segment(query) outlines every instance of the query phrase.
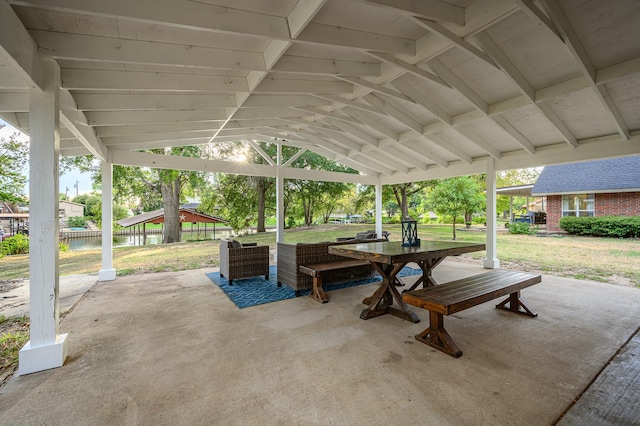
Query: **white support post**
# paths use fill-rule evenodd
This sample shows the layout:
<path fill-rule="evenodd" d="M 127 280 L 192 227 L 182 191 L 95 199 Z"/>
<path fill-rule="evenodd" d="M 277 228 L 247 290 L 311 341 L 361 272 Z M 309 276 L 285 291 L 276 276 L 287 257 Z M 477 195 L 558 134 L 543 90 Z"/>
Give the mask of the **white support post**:
<path fill-rule="evenodd" d="M 378 237 L 379 238 L 383 237 L 382 236 L 382 185 L 379 181 L 375 186 L 375 230 Z"/>
<path fill-rule="evenodd" d="M 282 175 L 282 144 L 277 144 L 277 166 L 276 189 L 276 239 L 277 242 L 284 242 L 284 226 L 285 222 L 284 213 L 284 179 Z"/>
<path fill-rule="evenodd" d="M 58 167 L 60 143 L 59 138 L 59 104 L 60 70 L 58 64 L 52 59 L 43 60 L 44 68 L 43 89 L 34 88 L 30 89 L 30 137 L 29 184 L 30 212 L 29 220 L 30 242 L 29 269 L 30 301 L 30 339 L 19 353 L 19 374 L 23 375 L 58 367 L 63 365 L 67 355 L 68 345 L 67 334 L 59 334 L 59 207 L 58 203 L 59 185 L 59 174 Z"/>
<path fill-rule="evenodd" d="M 102 268 L 99 272 L 98 277 L 98 281 L 111 281 L 116 279 L 116 271 L 113 267 L 113 207 L 112 186 L 113 164 L 108 162 L 102 162 Z"/>
<path fill-rule="evenodd" d="M 486 174 L 486 219 L 487 223 L 486 240 L 486 257 L 484 260 L 484 267 L 490 269 L 496 269 L 500 267 L 500 263 L 497 257 L 496 242 L 497 229 L 496 226 L 496 213 L 497 209 L 496 200 L 496 184 L 495 161 L 494 157 L 487 159 Z"/>

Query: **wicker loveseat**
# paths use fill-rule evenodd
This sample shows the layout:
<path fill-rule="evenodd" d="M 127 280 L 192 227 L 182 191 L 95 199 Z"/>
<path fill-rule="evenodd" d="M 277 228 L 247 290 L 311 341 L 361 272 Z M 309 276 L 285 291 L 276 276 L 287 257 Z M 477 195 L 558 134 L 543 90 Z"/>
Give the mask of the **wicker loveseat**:
<path fill-rule="evenodd" d="M 226 277 L 231 285 L 233 280 L 236 279 L 264 275 L 267 280 L 269 279 L 269 245 L 259 246 L 255 243 L 240 243 L 234 240 L 221 240 L 220 247 L 220 275 Z"/>
<path fill-rule="evenodd" d="M 313 278 L 298 271 L 300 265 L 308 265 L 321 263 L 338 262 L 345 260 L 345 257 L 328 253 L 328 247 L 332 245 L 354 244 L 355 240 L 337 242 L 305 243 L 292 244 L 288 243 L 277 243 L 277 278 L 278 286 L 286 285 L 295 290 L 296 296 L 300 295 L 301 290 L 313 288 Z M 351 268 L 337 270 L 323 276 L 324 286 L 359 279 L 372 278 L 376 273 L 372 266 L 368 265 Z M 387 241 L 383 239 L 367 240 L 368 241 Z"/>

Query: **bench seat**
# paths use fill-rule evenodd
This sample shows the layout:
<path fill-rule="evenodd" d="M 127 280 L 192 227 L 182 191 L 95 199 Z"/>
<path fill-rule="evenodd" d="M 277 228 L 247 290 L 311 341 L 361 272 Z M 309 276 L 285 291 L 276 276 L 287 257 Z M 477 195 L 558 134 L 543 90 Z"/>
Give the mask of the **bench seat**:
<path fill-rule="evenodd" d="M 500 297 L 510 295 L 495 307 L 533 317 L 538 315 L 529 309 L 519 297 L 520 290 L 541 282 L 541 275 L 497 269 L 485 273 L 418 290 L 410 291 L 403 293 L 403 301 L 408 304 L 429 310 L 430 320 L 429 328 L 415 336 L 417 340 L 455 357 L 460 357 L 462 353 L 443 326 L 443 315 L 450 315 Z"/>
<path fill-rule="evenodd" d="M 331 262 L 299 266 L 299 271 L 313 278 L 313 286 L 310 295 L 313 299 L 321 303 L 327 303 L 328 299 L 322 285 L 322 277 L 324 273 L 343 269 L 356 268 L 370 265 L 370 262 L 356 259 L 349 259 L 346 260 Z"/>

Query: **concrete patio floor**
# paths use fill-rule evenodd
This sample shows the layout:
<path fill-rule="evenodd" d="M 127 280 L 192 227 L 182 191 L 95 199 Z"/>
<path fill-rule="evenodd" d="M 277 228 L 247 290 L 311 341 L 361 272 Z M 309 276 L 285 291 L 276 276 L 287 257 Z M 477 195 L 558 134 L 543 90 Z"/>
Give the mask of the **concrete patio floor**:
<path fill-rule="evenodd" d="M 209 269 L 126 277 L 95 285 L 61 323 L 61 333 L 69 333 L 70 346 L 68 359 L 62 368 L 12 378 L 0 391 L 0 424 L 70 424 L 306 425 L 415 424 L 452 425 L 546 425 L 555 423 L 640 325 L 640 293 L 638 289 L 543 275 L 542 283 L 524 290 L 523 297 L 540 316 L 529 318 L 494 309 L 495 303 L 487 303 L 445 318 L 445 325 L 464 354 L 457 360 L 414 340 L 414 336 L 428 325 L 427 311 L 414 309 L 422 321 L 415 325 L 388 315 L 365 321 L 359 319 L 362 299 L 373 292 L 374 284 L 328 292 L 330 302 L 322 306 L 307 296 L 238 310 L 223 292 L 204 275 Z M 442 282 L 481 272 L 480 265 L 446 261 L 433 272 L 436 279 Z"/>

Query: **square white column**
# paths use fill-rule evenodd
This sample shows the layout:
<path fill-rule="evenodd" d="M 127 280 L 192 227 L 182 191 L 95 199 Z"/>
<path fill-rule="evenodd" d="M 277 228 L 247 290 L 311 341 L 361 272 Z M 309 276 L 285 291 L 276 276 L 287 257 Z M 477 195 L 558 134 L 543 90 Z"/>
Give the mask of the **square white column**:
<path fill-rule="evenodd" d="M 44 68 L 43 89 L 32 88 L 30 92 L 30 117 L 29 205 L 30 273 L 30 340 L 21 350 L 19 356 L 19 374 L 22 375 L 62 366 L 67 354 L 68 343 L 66 334 L 59 335 L 59 207 L 58 203 L 59 187 L 58 161 L 59 157 L 59 100 L 60 72 L 58 64 L 53 59 L 44 59 Z"/>

